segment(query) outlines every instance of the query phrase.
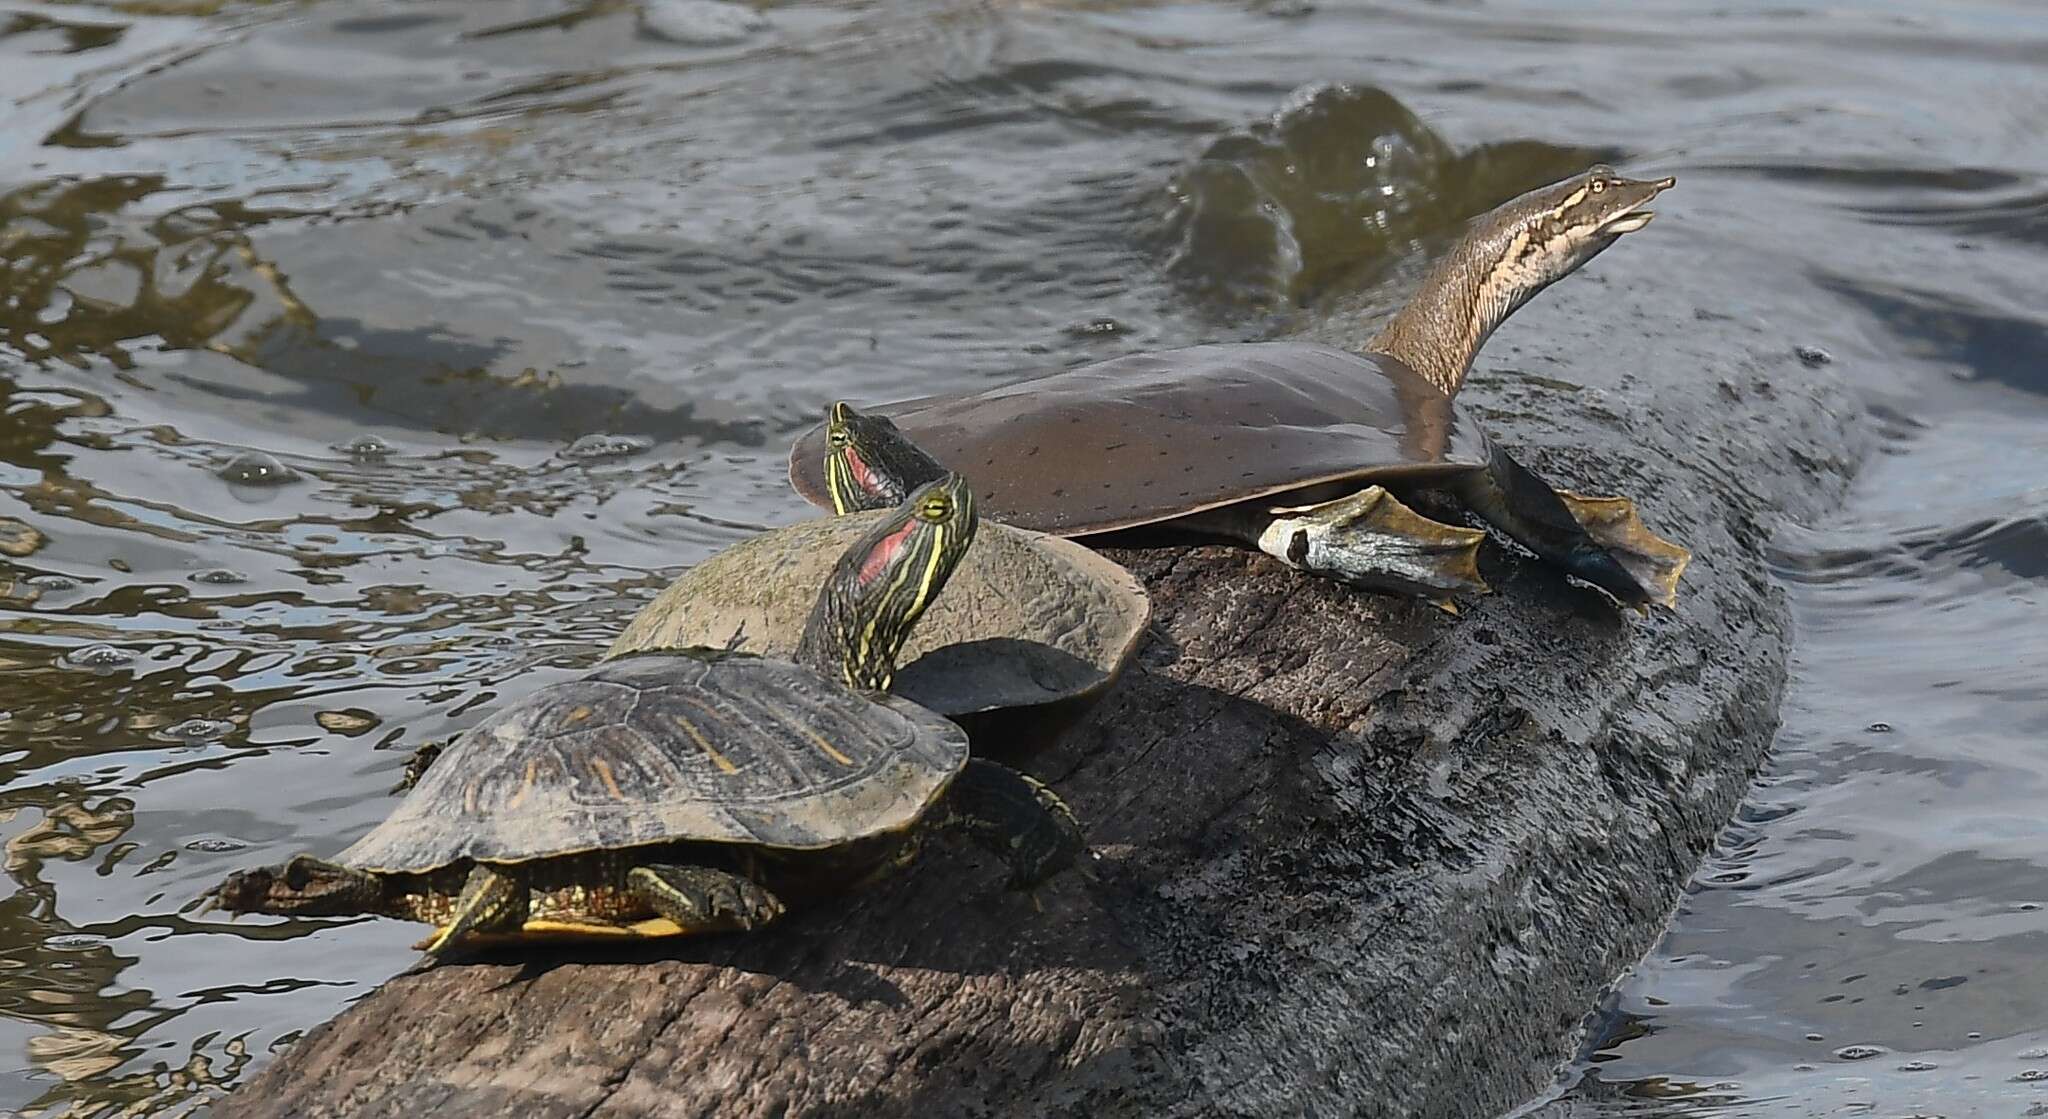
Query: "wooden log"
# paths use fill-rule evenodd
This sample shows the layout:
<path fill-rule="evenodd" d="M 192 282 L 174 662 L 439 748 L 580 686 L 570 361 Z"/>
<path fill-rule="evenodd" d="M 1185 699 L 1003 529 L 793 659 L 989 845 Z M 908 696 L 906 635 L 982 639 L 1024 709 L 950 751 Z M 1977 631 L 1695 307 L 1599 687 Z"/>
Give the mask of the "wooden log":
<path fill-rule="evenodd" d="M 1262 556 L 1222 546 L 1118 551 L 1155 595 L 1155 629 L 1129 677 L 1076 730 L 1030 762 L 1090 823 L 1098 877 L 1065 876 L 1031 902 L 998 889 L 998 868 L 974 853 L 942 848 L 884 887 L 757 935 L 449 966 L 397 978 L 306 1038 L 218 1106 L 221 1117 L 467 1114 L 594 1116 L 1478 1115 L 1499 1112 L 1542 1085 L 1604 986 L 1653 942 L 1684 881 L 1732 810 L 1774 729 L 1788 643 L 1786 610 L 1766 571 L 1763 544 L 1783 512 L 1811 514 L 1837 499 L 1856 458 L 1855 412 L 1829 371 L 1807 369 L 1753 317 L 1701 316 L 1714 267 L 1659 241 L 1656 272 L 1631 253 L 1603 259 L 1600 285 L 1574 279 L 1522 317 L 1541 321 L 1544 343 L 1503 373 L 1486 360 L 1464 396 L 1520 458 L 1564 486 L 1636 496 L 1652 526 L 1696 550 L 1676 615 L 1637 619 L 1541 567 L 1492 548 L 1485 570 L 1498 591 L 1457 616 L 1295 575 Z M 1349 316 L 1317 337 L 1357 345 L 1368 327 Z"/>

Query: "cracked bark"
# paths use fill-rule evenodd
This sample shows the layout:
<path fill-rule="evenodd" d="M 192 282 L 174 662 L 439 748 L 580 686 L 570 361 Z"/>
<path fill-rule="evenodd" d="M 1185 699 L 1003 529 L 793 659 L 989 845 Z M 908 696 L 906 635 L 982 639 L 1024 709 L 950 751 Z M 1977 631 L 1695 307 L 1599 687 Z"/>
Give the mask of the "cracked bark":
<path fill-rule="evenodd" d="M 1262 556 L 1222 547 L 1117 551 L 1156 596 L 1155 628 L 1127 679 L 1083 723 L 1026 766 L 1051 779 L 1091 826 L 1101 879 L 1068 876 L 1040 893 L 1043 913 L 998 888 L 999 867 L 969 850 L 936 849 L 912 872 L 835 910 L 799 915 L 770 934 L 457 966 L 397 978 L 306 1038 L 217 1108 L 223 1118 L 458 1112 L 546 1117 L 912 1115 L 1282 1115 L 1469 1116 L 1504 1109 L 1540 1086 L 1603 986 L 1646 949 L 1769 742 L 1784 676 L 1787 619 L 1760 552 L 1782 514 L 1811 515 L 1836 501 L 1860 446 L 1840 382 L 1793 359 L 1786 337 L 1756 325 L 1774 300 L 1759 289 L 1750 312 L 1694 321 L 1691 306 L 1730 306 L 1708 282 L 1731 262 L 1673 261 L 1683 248 L 1660 241 L 1657 253 L 1603 258 L 1604 283 L 1564 283 L 1527 317 L 1546 333 L 1530 355 L 1483 363 L 1466 394 L 1501 440 L 1561 485 L 1636 496 L 1651 524 L 1696 550 L 1677 616 L 1641 621 L 1494 547 L 1486 571 L 1498 592 L 1458 616 L 1297 576 Z M 1349 317 L 1316 337 L 1356 346 L 1370 326 Z M 1507 373 L 1554 360 L 1540 372 L 1581 384 L 1577 392 Z M 1672 335 L 1697 356 L 1669 369 Z"/>

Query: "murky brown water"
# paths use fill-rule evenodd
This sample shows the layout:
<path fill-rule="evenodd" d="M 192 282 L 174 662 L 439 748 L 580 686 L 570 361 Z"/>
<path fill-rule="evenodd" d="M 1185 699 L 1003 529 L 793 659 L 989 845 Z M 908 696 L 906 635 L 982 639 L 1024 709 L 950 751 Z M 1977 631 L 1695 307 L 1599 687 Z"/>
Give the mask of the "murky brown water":
<path fill-rule="evenodd" d="M 1883 409 L 1884 449 L 1840 522 L 1788 530 L 1779 563 L 1803 625 L 1800 678 L 1775 763 L 1659 951 L 1620 990 L 1557 1105 L 1625 1114 L 1834 1114 L 1863 1102 L 2019 1115 L 2048 1080 L 2048 860 L 2048 713 L 2048 310 L 2048 16 L 2034 3 L 1499 4 L 846 2 L 766 6 L 757 18 L 621 3 L 0 4 L 0 511 L 48 538 L 0 578 L 0 829 L 13 890 L 0 909 L 0 1108 L 92 1115 L 185 1108 L 411 961 L 413 930 L 384 922 L 188 922 L 177 910 L 231 867 L 344 845 L 381 816 L 407 749 L 588 662 L 664 575 L 755 528 L 809 515 L 780 478 L 782 445 L 831 395 L 887 400 L 1151 346 L 1248 336 L 1325 290 L 1397 283 L 1466 214 L 1602 156 L 1684 179 L 1650 238 L 1687 238 L 1731 260 L 1730 304 L 1782 292 L 1781 327 L 1829 350 Z"/>

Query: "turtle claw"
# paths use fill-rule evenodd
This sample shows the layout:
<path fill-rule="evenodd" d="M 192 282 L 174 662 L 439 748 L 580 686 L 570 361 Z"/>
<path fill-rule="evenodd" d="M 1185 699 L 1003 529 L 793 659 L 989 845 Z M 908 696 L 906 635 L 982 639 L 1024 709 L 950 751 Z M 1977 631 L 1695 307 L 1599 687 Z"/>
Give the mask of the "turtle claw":
<path fill-rule="evenodd" d="M 1652 532 L 1645 526 L 1633 501 L 1625 497 L 1585 495 L 1559 489 L 1558 494 L 1574 518 L 1596 542 L 1609 551 L 1624 570 L 1649 594 L 1649 603 L 1636 604 L 1646 616 L 1649 604 L 1675 611 L 1677 584 L 1691 557 L 1690 551 Z"/>

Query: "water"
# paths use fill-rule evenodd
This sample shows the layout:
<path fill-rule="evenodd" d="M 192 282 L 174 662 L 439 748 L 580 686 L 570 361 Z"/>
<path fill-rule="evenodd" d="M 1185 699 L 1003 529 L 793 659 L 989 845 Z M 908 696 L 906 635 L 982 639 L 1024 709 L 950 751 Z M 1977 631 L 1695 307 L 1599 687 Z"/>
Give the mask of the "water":
<path fill-rule="evenodd" d="M 1633 254 L 1687 243 L 1729 262 L 1730 305 L 1779 294 L 1765 328 L 1824 350 L 1873 407 L 1882 442 L 1840 517 L 1786 529 L 1773 560 L 1799 615 L 1798 674 L 1775 759 L 1657 951 L 1619 987 L 1547 1109 L 1588 1114 L 2020 1113 L 2044 1101 L 2048 864 L 2042 863 L 2044 578 L 2048 578 L 2048 254 L 2048 20 L 2034 3 L 1398 3 L 1012 4 L 906 0 L 735 7 L 714 1 L 0 4 L 0 519 L 0 712 L 0 830 L 13 891 L 0 910 L 0 1108 L 81 1115 L 188 1108 L 410 961 L 414 931 L 389 922 L 191 922 L 179 909 L 231 867 L 342 846 L 382 815 L 407 750 L 588 662 L 665 575 L 754 529 L 808 515 L 780 478 L 781 447 L 832 396 L 885 400 L 1153 346 L 1252 336 L 1330 290 L 1399 288 L 1464 214 L 1601 157 L 1682 180 Z M 1494 344 L 1545 330 L 1539 303 Z"/>

